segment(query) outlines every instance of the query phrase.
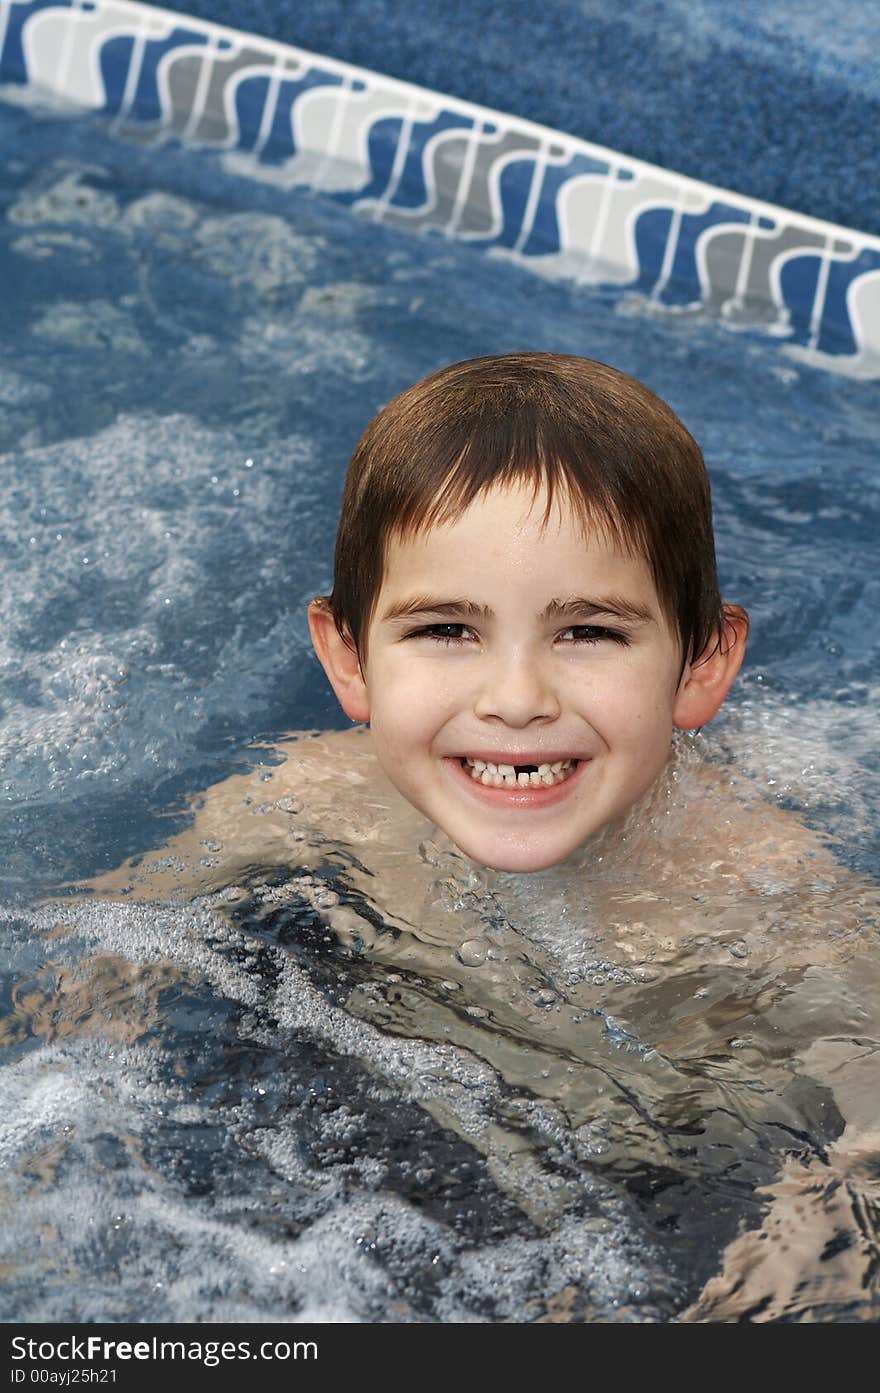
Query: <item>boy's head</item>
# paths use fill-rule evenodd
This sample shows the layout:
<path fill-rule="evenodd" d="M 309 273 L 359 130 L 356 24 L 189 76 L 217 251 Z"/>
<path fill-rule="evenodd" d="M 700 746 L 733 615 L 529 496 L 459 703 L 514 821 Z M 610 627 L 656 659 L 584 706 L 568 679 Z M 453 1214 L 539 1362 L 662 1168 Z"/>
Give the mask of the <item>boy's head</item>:
<path fill-rule="evenodd" d="M 562 859 L 602 826 L 620 815 L 646 790 L 667 760 L 672 726 L 698 727 L 714 714 L 739 668 L 747 625 L 743 613 L 721 604 L 716 574 L 709 485 L 699 448 L 670 409 L 642 384 L 603 364 L 568 355 L 521 353 L 463 361 L 434 373 L 393 399 L 369 424 L 353 455 L 344 488 L 332 596 L 311 604 L 308 617 L 316 650 L 348 715 L 371 722 L 377 755 L 396 786 L 473 858 L 504 869 L 538 869 Z M 479 764 L 514 766 L 514 774 L 480 769 Z"/>

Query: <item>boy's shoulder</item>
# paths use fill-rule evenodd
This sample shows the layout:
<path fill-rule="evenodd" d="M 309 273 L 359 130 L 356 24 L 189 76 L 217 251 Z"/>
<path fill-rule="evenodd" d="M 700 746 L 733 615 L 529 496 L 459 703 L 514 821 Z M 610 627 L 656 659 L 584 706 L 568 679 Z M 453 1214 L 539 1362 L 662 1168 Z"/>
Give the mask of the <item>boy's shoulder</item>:
<path fill-rule="evenodd" d="M 188 822 L 158 849 L 93 879 L 86 888 L 89 894 L 155 899 L 227 890 L 274 866 L 314 871 L 332 854 L 346 854 L 369 874 L 371 892 L 389 904 L 414 905 L 436 871 L 423 862 L 426 840 L 447 840 L 391 785 L 375 756 L 369 728 L 360 726 L 341 731 L 293 733 L 279 742 L 258 748 L 259 762 L 248 772 L 232 775 L 190 798 L 183 811 Z M 825 919 L 815 911 L 817 894 L 831 914 L 834 894 L 848 878 L 823 837 L 803 824 L 797 815 L 757 797 L 746 797 L 724 768 L 701 763 L 673 782 L 671 799 L 662 788 L 620 828 L 610 828 L 554 875 L 576 899 L 589 895 L 617 918 L 636 895 L 639 921 L 657 918 L 656 933 L 662 937 L 719 910 L 713 921 L 754 917 L 756 901 L 768 908 L 788 896 L 792 907 L 813 902 L 802 920 L 824 934 Z"/>
<path fill-rule="evenodd" d="M 797 812 L 768 799 L 760 789 L 748 786 L 724 767 L 707 762 L 692 770 L 684 784 L 676 830 L 680 863 L 722 885 L 725 880 L 760 892 L 774 892 L 787 883 L 792 889 L 825 882 L 829 876 L 835 878 L 840 868 L 833 854 L 834 837 L 807 825 Z"/>
<path fill-rule="evenodd" d="M 155 851 L 133 858 L 87 883 L 90 894 L 147 898 L 187 896 L 229 886 L 238 874 L 244 877 L 255 868 L 282 865 L 310 866 L 324 854 L 329 843 L 362 846 L 390 843 L 402 846 L 414 840 L 425 821 L 393 788 L 373 755 L 369 728 L 360 726 L 345 731 L 296 731 L 281 741 L 254 748 L 259 761 L 249 771 L 232 775 L 191 796 L 171 817 L 187 822 Z"/>

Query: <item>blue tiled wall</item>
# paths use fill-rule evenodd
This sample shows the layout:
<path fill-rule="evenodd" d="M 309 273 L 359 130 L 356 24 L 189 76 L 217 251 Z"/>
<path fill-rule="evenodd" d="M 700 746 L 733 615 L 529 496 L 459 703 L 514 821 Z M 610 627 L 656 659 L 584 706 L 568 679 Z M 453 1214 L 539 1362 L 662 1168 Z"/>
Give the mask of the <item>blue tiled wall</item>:
<path fill-rule="evenodd" d="M 865 377 L 880 376 L 880 240 L 721 190 L 551 129 L 289 46 L 126 0 L 0 0 L 0 79 L 50 91 L 74 106 L 111 118 L 116 129 L 142 140 L 178 137 L 226 152 L 241 172 L 289 186 L 308 184 L 374 218 L 403 227 L 440 232 L 514 258 L 546 274 L 630 287 L 671 310 L 706 307 L 733 327 L 770 331 L 799 356 Z"/>

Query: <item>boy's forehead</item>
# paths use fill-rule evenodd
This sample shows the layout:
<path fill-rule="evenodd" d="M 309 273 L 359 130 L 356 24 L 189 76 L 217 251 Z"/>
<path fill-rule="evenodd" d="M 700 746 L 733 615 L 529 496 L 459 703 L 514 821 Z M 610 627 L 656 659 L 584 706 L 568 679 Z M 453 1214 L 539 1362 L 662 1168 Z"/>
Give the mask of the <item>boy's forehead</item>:
<path fill-rule="evenodd" d="M 563 483 L 550 492 L 545 483 L 517 482 L 510 484 L 495 484 L 479 493 L 464 506 L 443 505 L 442 497 L 421 517 L 406 525 L 392 526 L 387 535 L 385 553 L 386 579 L 392 564 L 417 551 L 423 555 L 454 542 L 459 536 L 471 533 L 479 535 L 482 528 L 503 525 L 508 536 L 520 530 L 541 536 L 545 534 L 565 534 L 588 550 L 598 548 L 624 558 L 648 560 L 616 516 L 577 496 Z"/>
<path fill-rule="evenodd" d="M 620 545 L 605 526 L 585 524 L 579 515 L 544 513 L 544 503 L 539 497 L 532 506 L 507 498 L 500 509 L 464 510 L 460 517 L 389 538 L 374 616 L 400 612 L 429 597 L 448 605 L 454 601 L 491 609 L 508 609 L 511 601 L 541 610 L 569 603 L 574 597 L 629 596 L 631 607 L 657 615 L 660 607 L 649 562 L 641 553 Z"/>

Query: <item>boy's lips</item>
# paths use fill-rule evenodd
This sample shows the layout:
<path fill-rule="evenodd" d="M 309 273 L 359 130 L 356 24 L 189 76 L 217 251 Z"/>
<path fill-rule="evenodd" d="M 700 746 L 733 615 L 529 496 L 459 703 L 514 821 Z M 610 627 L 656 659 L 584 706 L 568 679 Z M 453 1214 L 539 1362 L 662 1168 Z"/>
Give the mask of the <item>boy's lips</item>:
<path fill-rule="evenodd" d="M 480 760 L 486 763 L 514 765 L 533 764 L 537 766 L 544 764 L 552 765 L 553 763 L 577 760 L 581 757 L 574 754 L 569 750 L 558 752 L 551 751 L 501 752 L 470 749 L 456 757 L 473 761 Z"/>

